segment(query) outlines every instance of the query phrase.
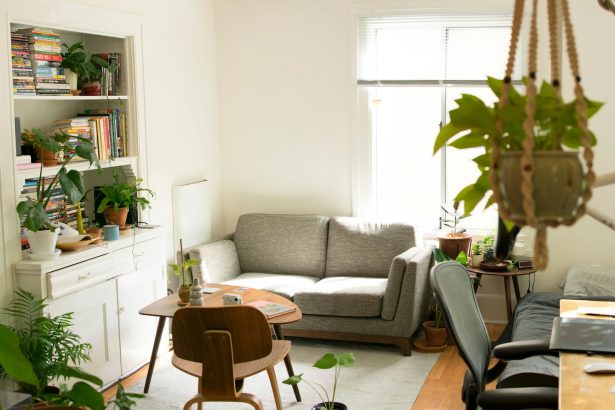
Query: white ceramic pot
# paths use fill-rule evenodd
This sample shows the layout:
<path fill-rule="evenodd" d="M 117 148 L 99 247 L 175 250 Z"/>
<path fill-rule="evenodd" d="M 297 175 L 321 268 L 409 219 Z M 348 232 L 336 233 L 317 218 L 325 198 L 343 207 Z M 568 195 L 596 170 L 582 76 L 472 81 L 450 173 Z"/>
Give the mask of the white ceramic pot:
<path fill-rule="evenodd" d="M 77 74 L 73 72 L 69 69 L 65 67 L 64 72 L 64 73 L 66 80 L 70 87 L 70 90 L 77 90 L 78 84 L 78 78 Z"/>
<path fill-rule="evenodd" d="M 55 248 L 58 236 L 58 229 L 53 232 L 49 230 L 43 230 L 36 232 L 26 230 L 26 236 L 27 236 L 31 254 L 48 255 L 53 255 L 55 251 Z"/>
<path fill-rule="evenodd" d="M 484 257 L 483 253 L 479 255 L 472 255 L 472 259 L 471 257 L 473 267 L 480 267 L 480 263 L 483 261 Z"/>

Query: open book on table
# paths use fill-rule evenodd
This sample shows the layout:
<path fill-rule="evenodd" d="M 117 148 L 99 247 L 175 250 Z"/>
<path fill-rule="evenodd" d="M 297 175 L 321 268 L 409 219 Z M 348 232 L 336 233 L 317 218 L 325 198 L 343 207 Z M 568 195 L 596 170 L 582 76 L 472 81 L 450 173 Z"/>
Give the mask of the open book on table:
<path fill-rule="evenodd" d="M 259 300 L 247 303 L 247 305 L 253 306 L 259 309 L 267 318 L 271 318 L 295 311 L 297 307 L 293 307 L 272 302 L 265 300 Z"/>

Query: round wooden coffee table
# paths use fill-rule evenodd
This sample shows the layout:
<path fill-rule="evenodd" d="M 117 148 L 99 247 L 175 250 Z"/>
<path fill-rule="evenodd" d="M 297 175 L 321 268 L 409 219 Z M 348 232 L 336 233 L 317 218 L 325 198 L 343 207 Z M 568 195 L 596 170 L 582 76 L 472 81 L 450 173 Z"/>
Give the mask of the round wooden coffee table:
<path fill-rule="evenodd" d="M 480 279 L 483 275 L 503 277 L 506 301 L 507 315 L 508 320 L 510 320 L 512 316 L 512 307 L 510 283 L 512 277 L 512 279 L 517 303 L 520 298 L 520 292 L 518 280 L 518 277 L 531 274 L 536 272 L 536 269 L 532 268 L 525 268 L 512 271 L 490 271 L 482 269 L 478 267 L 473 267 L 469 266 L 467 271 L 474 274 Z M 477 280 L 474 284 L 474 291 L 477 292 L 479 284 Z"/>
<path fill-rule="evenodd" d="M 299 308 L 291 301 L 279 295 L 263 290 L 242 287 L 235 285 L 228 285 L 207 283 L 207 287 L 214 288 L 219 288 L 219 290 L 213 293 L 204 293 L 204 307 L 214 307 L 223 306 L 222 296 L 226 293 L 231 293 L 240 295 L 244 304 L 260 300 L 264 300 L 296 308 L 294 311 L 268 319 L 269 324 L 273 326 L 276 338 L 280 340 L 284 340 L 281 325 L 296 322 L 302 318 L 302 314 Z M 157 316 L 159 319 L 151 357 L 144 388 L 144 393 L 148 392 L 156 360 L 156 357 L 167 317 L 172 318 L 176 311 L 182 308 L 178 303 L 178 295 L 174 293 L 156 301 L 139 310 L 139 314 L 150 316 Z M 294 374 L 289 354 L 283 359 L 289 376 L 295 375 Z M 300 393 L 296 384 L 292 385 L 297 401 L 301 401 Z"/>

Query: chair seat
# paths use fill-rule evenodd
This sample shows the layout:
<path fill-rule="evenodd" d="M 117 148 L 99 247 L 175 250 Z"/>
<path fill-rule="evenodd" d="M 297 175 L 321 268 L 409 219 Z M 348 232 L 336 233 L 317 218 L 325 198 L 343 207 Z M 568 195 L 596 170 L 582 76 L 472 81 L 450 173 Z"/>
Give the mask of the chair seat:
<path fill-rule="evenodd" d="M 290 351 L 291 343 L 286 340 L 274 340 L 272 343 L 272 350 L 269 355 L 257 360 L 239 363 L 234 364 L 234 372 L 236 380 L 243 379 L 258 373 L 267 368 L 275 365 L 284 359 Z M 186 373 L 196 377 L 201 377 L 202 373 L 202 363 L 195 362 L 179 358 L 174 354 L 172 358 L 172 362 L 173 366 Z"/>

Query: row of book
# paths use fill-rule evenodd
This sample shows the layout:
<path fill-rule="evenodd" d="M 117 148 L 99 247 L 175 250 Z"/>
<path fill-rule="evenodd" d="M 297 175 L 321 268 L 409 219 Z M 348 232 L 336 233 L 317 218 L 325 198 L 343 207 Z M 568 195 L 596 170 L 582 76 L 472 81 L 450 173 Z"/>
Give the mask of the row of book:
<path fill-rule="evenodd" d="M 31 70 L 33 83 L 36 95 L 65 95 L 70 94 L 70 87 L 67 83 L 64 73 L 64 68 L 61 67 L 62 60 L 60 35 L 52 30 L 37 28 L 29 28 L 27 29 L 21 29 L 12 34 L 20 47 L 19 54 L 23 59 L 29 59 Z M 28 45 L 27 50 L 23 50 L 23 42 L 24 36 Z"/>
<path fill-rule="evenodd" d="M 34 83 L 34 77 L 29 54 L 30 56 L 27 36 L 13 31 L 11 34 L 11 49 L 12 71 L 12 90 L 14 94 L 21 95 L 35 95 L 36 91 Z"/>
<path fill-rule="evenodd" d="M 59 183 L 54 189 L 51 196 L 46 209 L 47 214 L 51 222 L 62 222 L 76 229 L 77 223 L 78 205 L 70 202 L 65 195 Z M 38 178 L 30 178 L 25 180 L 19 200 L 24 200 L 27 198 L 35 199 L 37 187 Z M 21 228 L 21 241 L 22 249 L 28 249 L 28 244 L 25 234 L 25 228 Z M 42 178 L 42 183 L 45 188 L 53 182 L 53 176 Z M 88 223 L 88 218 L 86 217 L 83 203 L 80 203 L 83 222 Z"/>

